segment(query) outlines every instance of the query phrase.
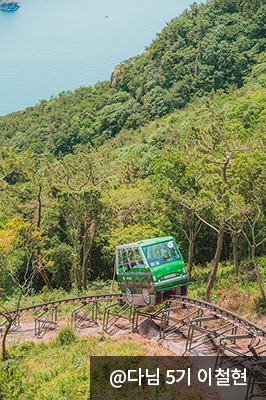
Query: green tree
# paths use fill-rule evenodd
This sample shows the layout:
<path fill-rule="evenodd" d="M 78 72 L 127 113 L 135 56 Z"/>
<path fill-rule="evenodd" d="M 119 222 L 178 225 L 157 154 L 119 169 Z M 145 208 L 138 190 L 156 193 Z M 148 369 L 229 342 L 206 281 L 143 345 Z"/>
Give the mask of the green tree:
<path fill-rule="evenodd" d="M 18 290 L 18 296 L 16 300 L 16 306 L 15 310 L 9 310 L 2 304 L 0 304 L 0 314 L 6 321 L 2 342 L 2 359 L 6 360 L 6 339 L 12 325 L 16 320 L 19 314 L 19 310 L 21 302 L 28 294 L 35 276 L 49 264 L 46 259 L 47 251 L 43 249 L 47 241 L 40 234 L 39 229 L 37 229 L 29 223 L 16 216 L 6 224 L 0 231 L 0 265 L 3 270 L 12 280 L 15 286 Z M 25 266 L 22 274 L 21 269 L 22 264 Z"/>
<path fill-rule="evenodd" d="M 53 192 L 56 186 L 56 182 L 51 174 L 50 163 L 45 157 L 35 159 L 32 154 L 29 153 L 24 155 L 24 165 L 20 168 L 18 176 L 15 176 L 11 182 L 6 184 L 3 199 L 7 213 L 11 213 L 13 215 L 17 215 L 30 221 L 36 226 L 36 229 L 41 231 L 42 227 L 42 221 L 45 211 L 46 210 L 55 205 L 54 193 Z M 51 290 L 51 285 L 48 276 L 44 270 L 40 269 L 40 272 L 46 286 Z M 38 257 L 40 257 L 40 251 L 37 246 Z"/>
<path fill-rule="evenodd" d="M 263 288 L 259 268 L 256 259 L 256 251 L 259 246 L 266 242 L 265 223 L 265 204 L 266 182 L 266 160 L 265 153 L 255 149 L 254 151 L 242 158 L 240 168 L 244 171 L 240 185 L 245 203 L 242 209 L 242 214 L 246 222 L 246 224 L 242 227 L 241 231 L 251 249 L 252 258 L 256 274 L 262 300 L 266 299 Z"/>
<path fill-rule="evenodd" d="M 223 241 L 224 233 L 230 220 L 237 217 L 240 213 L 243 204 L 243 200 L 240 193 L 236 189 L 234 172 L 237 162 L 235 155 L 243 151 L 233 143 L 230 144 L 221 125 L 216 122 L 217 127 L 221 137 L 220 146 L 220 150 L 217 155 L 214 152 L 208 153 L 203 157 L 191 164 L 191 176 L 193 176 L 197 185 L 200 189 L 195 204 L 190 206 L 186 203 L 182 204 L 193 211 L 198 218 L 217 233 L 217 240 L 216 251 L 214 259 L 214 263 L 205 292 L 205 300 L 210 302 L 210 293 L 213 286 L 219 264 Z M 210 209 L 215 217 L 217 224 L 216 226 L 203 218 L 202 213 L 206 209 Z"/>
<path fill-rule="evenodd" d="M 195 213 L 187 208 L 187 204 L 192 203 L 199 190 L 194 183 L 194 179 L 188 175 L 187 170 L 189 163 L 182 151 L 175 149 L 168 149 L 167 153 L 159 158 L 153 163 L 155 176 L 152 179 L 155 186 L 154 190 L 158 196 L 164 199 L 164 208 L 166 208 L 170 214 L 175 214 L 179 222 L 177 227 L 182 231 L 189 242 L 188 261 L 187 268 L 189 281 L 191 278 L 193 259 L 193 255 L 195 251 L 196 239 L 203 224 L 201 220 L 195 216 Z M 186 223 L 188 227 L 188 234 L 185 228 Z"/>
<path fill-rule="evenodd" d="M 81 281 L 84 288 L 87 288 L 87 281 L 89 272 L 90 252 L 95 235 L 100 226 L 100 222 L 103 210 L 103 204 L 101 201 L 101 194 L 99 190 L 92 186 L 89 186 L 78 193 L 71 193 L 67 192 L 63 193 L 59 196 L 59 201 L 57 209 L 60 220 L 61 228 L 67 235 L 67 242 L 71 248 L 71 252 L 73 259 L 73 272 L 75 285 L 79 285 L 79 277 L 81 274 Z"/>

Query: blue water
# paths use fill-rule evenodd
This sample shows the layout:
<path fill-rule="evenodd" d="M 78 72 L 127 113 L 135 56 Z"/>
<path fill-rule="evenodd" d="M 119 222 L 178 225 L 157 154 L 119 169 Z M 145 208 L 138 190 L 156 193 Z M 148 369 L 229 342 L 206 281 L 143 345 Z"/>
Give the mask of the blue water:
<path fill-rule="evenodd" d="M 87 86 L 109 78 L 115 66 L 127 58 L 143 52 L 156 36 L 156 32 L 160 32 L 167 22 L 178 15 L 193 2 L 186 0 L 102 0 L 95 1 L 88 0 L 21 0 L 21 8 L 13 12 L 0 11 L 0 116 L 37 104 L 42 99 L 48 99 L 62 91 L 73 90 L 81 86 Z"/>

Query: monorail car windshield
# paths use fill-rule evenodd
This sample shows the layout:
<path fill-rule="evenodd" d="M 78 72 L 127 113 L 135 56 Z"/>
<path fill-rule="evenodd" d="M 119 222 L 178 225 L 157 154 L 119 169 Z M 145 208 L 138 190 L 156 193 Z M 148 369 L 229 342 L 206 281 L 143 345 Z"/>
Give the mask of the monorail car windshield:
<path fill-rule="evenodd" d="M 116 269 L 118 282 L 127 303 L 143 306 L 160 304 L 172 295 L 177 294 L 187 295 L 187 275 L 184 261 L 172 236 L 167 237 L 149 239 L 116 247 Z"/>
<path fill-rule="evenodd" d="M 169 240 L 171 241 L 167 241 L 149 245 L 145 246 L 142 247 L 143 252 L 150 267 L 152 267 L 179 260 L 182 258 L 173 240 Z"/>

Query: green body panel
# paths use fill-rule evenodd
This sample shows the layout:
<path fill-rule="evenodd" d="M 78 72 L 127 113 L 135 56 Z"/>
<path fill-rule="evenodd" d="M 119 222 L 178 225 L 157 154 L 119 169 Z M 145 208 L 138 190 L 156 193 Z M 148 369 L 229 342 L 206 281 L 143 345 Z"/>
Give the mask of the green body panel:
<path fill-rule="evenodd" d="M 151 273 L 146 270 L 144 273 L 144 269 L 140 270 L 139 268 L 139 271 L 135 271 L 131 273 L 130 272 L 121 274 L 122 275 L 118 275 L 118 283 L 120 283 L 120 286 L 123 294 L 125 291 L 125 287 L 129 286 L 133 294 L 140 294 L 141 296 L 142 288 L 146 287 L 151 295 L 154 295 L 155 289 L 152 281 L 152 277 Z M 141 274 L 138 273 L 141 272 Z"/>

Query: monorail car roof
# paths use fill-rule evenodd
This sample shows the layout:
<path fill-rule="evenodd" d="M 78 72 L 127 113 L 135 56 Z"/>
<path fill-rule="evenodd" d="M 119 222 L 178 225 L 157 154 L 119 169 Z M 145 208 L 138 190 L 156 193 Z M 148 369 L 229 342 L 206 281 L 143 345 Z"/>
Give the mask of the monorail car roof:
<path fill-rule="evenodd" d="M 171 236 L 167 236 L 165 237 L 153 238 L 140 241 L 127 244 L 118 246 L 116 246 L 116 249 L 125 248 L 123 247 L 128 247 L 136 245 L 140 245 L 142 247 L 151 245 L 159 243 L 170 240 L 173 240 L 173 237 Z"/>

